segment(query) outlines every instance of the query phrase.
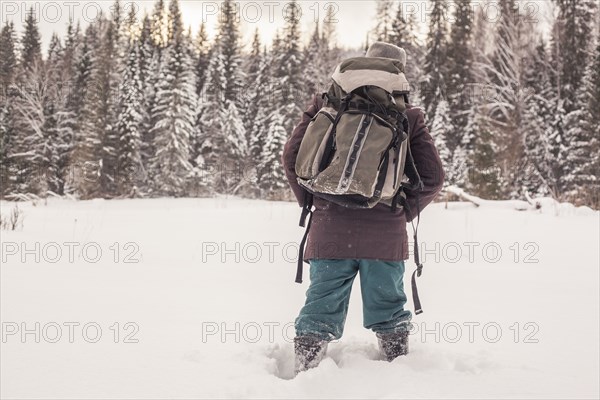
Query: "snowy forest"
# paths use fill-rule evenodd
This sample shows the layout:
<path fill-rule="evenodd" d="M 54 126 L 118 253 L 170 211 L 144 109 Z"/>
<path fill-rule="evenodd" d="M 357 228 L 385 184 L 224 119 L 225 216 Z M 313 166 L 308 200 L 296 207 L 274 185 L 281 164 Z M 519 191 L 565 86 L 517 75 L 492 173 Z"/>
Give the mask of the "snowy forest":
<path fill-rule="evenodd" d="M 261 43 L 259 26 L 251 43 L 243 43 L 234 1 L 223 0 L 215 39 L 211 41 L 204 23 L 195 35 L 183 24 L 179 0 L 157 0 L 147 14 L 116 0 L 110 11 L 83 29 L 78 21 L 70 21 L 64 38 L 54 34 L 46 51 L 42 51 L 39 22 L 32 8 L 18 36 L 13 21 L 5 22 L 0 33 L 0 194 L 4 199 L 22 200 L 69 195 L 79 199 L 145 197 L 206 197 L 222 194 L 277 200 L 291 197 L 280 160 L 282 148 L 311 97 L 327 90 L 330 75 L 340 59 L 361 55 L 371 41 L 382 40 L 405 48 L 409 56 L 405 72 L 412 87 L 411 104 L 422 109 L 445 166 L 448 184 L 487 199 L 508 199 L 542 195 L 599 209 L 600 71 L 599 9 L 595 0 L 553 0 L 551 25 L 545 30 L 518 0 L 480 1 L 475 9 L 471 0 L 431 1 L 426 21 L 406 12 L 405 1 L 375 1 L 376 17 L 364 42 L 351 49 L 338 47 L 333 5 L 310 32 L 303 32 L 293 8 L 271 43 Z M 486 12 L 486 3 L 495 3 L 502 13 L 492 20 Z M 417 24 L 424 24 L 425 33 L 419 36 Z"/>

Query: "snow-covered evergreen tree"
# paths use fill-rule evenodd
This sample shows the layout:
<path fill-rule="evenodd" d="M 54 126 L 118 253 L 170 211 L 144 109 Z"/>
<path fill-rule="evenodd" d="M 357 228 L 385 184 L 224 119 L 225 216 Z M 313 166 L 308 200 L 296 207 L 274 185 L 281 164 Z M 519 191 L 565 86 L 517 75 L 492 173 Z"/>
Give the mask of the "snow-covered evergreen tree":
<path fill-rule="evenodd" d="M 288 188 L 285 178 L 285 173 L 281 161 L 281 154 L 288 135 L 285 129 L 284 118 L 283 114 L 278 114 L 272 113 L 267 123 L 268 128 L 266 138 L 261 156 L 260 173 L 260 179 L 259 184 L 262 194 L 262 198 L 281 200 L 283 194 L 283 190 Z"/>
<path fill-rule="evenodd" d="M 161 69 L 161 77 L 156 96 L 156 102 L 153 112 L 155 123 L 151 131 L 156 152 L 151 161 L 151 171 L 156 194 L 167 196 L 184 196 L 187 192 L 192 166 L 190 162 L 191 150 L 190 141 L 194 133 L 196 102 L 195 76 L 189 50 L 189 39 L 184 32 L 178 0 L 171 0 L 169 7 L 169 40 Z"/>
<path fill-rule="evenodd" d="M 111 9 L 110 19 L 101 24 L 101 43 L 97 60 L 98 73 L 97 78 L 97 83 L 101 89 L 99 96 L 99 107 L 98 114 L 102 129 L 102 169 L 101 180 L 103 195 L 109 197 L 117 195 L 117 189 L 116 178 L 119 173 L 118 158 L 119 141 L 115 124 L 117 117 L 119 98 L 119 87 L 123 66 L 123 51 L 124 26 L 123 9 L 119 0 L 115 0 Z"/>
<path fill-rule="evenodd" d="M 142 118 L 142 123 L 140 128 L 141 142 L 140 152 L 144 171 L 148 172 L 150 165 L 150 161 L 154 154 L 153 143 L 150 134 L 150 130 L 152 126 L 152 117 L 151 113 L 153 107 L 156 87 L 151 86 L 158 72 L 152 69 L 156 66 L 153 62 L 155 51 L 155 46 L 152 33 L 152 19 L 147 13 L 142 20 L 139 41 L 140 80 L 142 85 L 143 91 L 141 110 Z M 145 174 L 145 181 L 140 183 L 140 188 L 142 192 L 147 193 L 151 191 L 151 187 L 148 174 Z"/>
<path fill-rule="evenodd" d="M 550 193 L 553 197 L 557 197 L 556 166 L 557 161 L 555 155 L 558 151 L 559 141 L 551 123 L 553 115 L 552 106 L 555 94 L 552 88 L 549 63 L 544 40 L 540 38 L 534 54 L 529 60 L 525 67 L 524 80 L 525 87 L 530 93 L 526 100 L 525 116 L 523 120 L 525 136 L 525 148 L 528 164 L 525 171 L 528 178 L 526 187 L 527 191 L 534 194 L 543 195 Z"/>
<path fill-rule="evenodd" d="M 195 64 L 197 96 L 201 98 L 203 96 L 202 91 L 204 89 L 207 77 L 210 60 L 210 53 L 211 47 L 208 38 L 208 34 L 206 30 L 206 25 L 203 21 L 201 25 L 195 41 L 195 51 L 196 57 Z"/>
<path fill-rule="evenodd" d="M 568 128 L 566 132 L 569 148 L 566 161 L 568 166 L 564 179 L 567 199 L 576 204 L 592 204 L 596 205 L 598 200 L 599 180 L 600 171 L 598 169 L 599 146 L 598 125 L 593 125 L 592 113 L 599 111 L 593 111 L 588 108 L 593 99 L 594 83 L 594 75 L 598 73 L 592 69 L 597 66 L 597 62 L 588 62 L 586 73 L 583 78 L 574 103 L 576 108 L 565 117 Z"/>
<path fill-rule="evenodd" d="M 470 85 L 473 81 L 473 61 L 472 44 L 473 14 L 470 0 L 458 0 L 455 4 L 455 13 L 450 35 L 450 40 L 448 44 L 447 57 L 448 69 L 447 90 L 450 107 L 452 110 L 452 122 L 456 132 L 455 137 L 451 139 L 450 147 L 453 149 L 459 146 L 461 141 L 461 135 L 467 125 L 467 116 L 472 104 L 472 100 L 470 94 Z"/>
<path fill-rule="evenodd" d="M 265 112 L 267 112 L 268 102 L 264 100 L 265 93 L 268 93 L 268 67 L 263 52 L 258 29 L 256 29 L 253 40 L 251 51 L 246 62 L 245 71 L 246 82 L 243 100 L 244 104 L 243 109 L 244 109 L 243 120 L 249 148 L 249 155 L 251 160 L 258 160 L 262 151 L 262 143 L 264 143 L 264 127 Z"/>
<path fill-rule="evenodd" d="M 446 0 L 440 0 L 438 1 L 433 1 L 426 44 L 426 52 L 423 70 L 423 80 L 420 84 L 421 92 L 421 96 L 426 114 L 427 118 L 434 118 L 437 103 L 442 99 L 446 97 L 446 85 L 445 81 L 447 74 L 447 62 L 446 58 L 447 46 L 447 4 Z"/>
<path fill-rule="evenodd" d="M 321 58 L 325 52 L 323 48 L 327 46 L 322 37 L 319 27 L 318 21 L 315 25 L 315 29 L 306 48 L 305 46 L 303 57 L 304 72 L 303 77 L 306 95 L 308 96 L 327 91 L 326 85 L 329 81 L 330 75 L 334 71 L 324 72 L 326 61 Z"/>
<path fill-rule="evenodd" d="M 596 35 L 596 46 L 589 62 L 585 91 L 587 94 L 587 112 L 585 117 L 587 130 L 588 128 L 591 139 L 588 148 L 589 162 L 586 166 L 585 174 L 590 177 L 584 190 L 584 202 L 598 210 L 600 207 L 600 107 L 600 30 Z M 600 20 L 600 14 L 596 17 Z"/>
<path fill-rule="evenodd" d="M 441 100 L 438 104 L 438 110 L 431 124 L 431 130 L 435 145 L 443 165 L 446 176 L 444 184 L 446 186 L 456 184 L 456 171 L 452 170 L 452 154 L 447 145 L 448 137 L 452 136 L 452 126 L 450 112 L 448 102 L 445 100 Z"/>
<path fill-rule="evenodd" d="M 116 128 L 118 139 L 118 163 L 117 190 L 120 195 L 135 197 L 143 194 L 140 187 L 145 174 L 141 154 L 141 130 L 143 119 L 143 87 L 140 68 L 140 41 L 134 32 L 129 32 L 129 42 L 127 48 L 127 59 L 119 90 L 120 95 L 118 108 Z M 131 10 L 129 17 L 129 25 L 133 26 L 135 19 L 135 10 Z"/>
<path fill-rule="evenodd" d="M 99 197 L 103 195 L 101 180 L 103 163 L 103 146 L 104 126 L 102 116 L 102 97 L 101 93 L 102 88 L 98 65 L 99 49 L 101 45 L 100 29 L 103 27 L 99 24 L 90 24 L 86 29 L 82 44 L 77 59 L 77 74 L 76 78 L 77 98 L 81 103 L 77 111 L 78 118 L 73 151 L 70 164 L 73 172 L 73 186 L 77 195 L 84 199 Z"/>
<path fill-rule="evenodd" d="M 484 118 L 485 112 L 469 119 L 469 123 L 477 133 L 472 142 L 473 150 L 469 156 L 468 183 L 467 187 L 473 194 L 486 199 L 495 200 L 503 198 L 503 188 L 504 184 L 500 161 L 497 156 L 498 152 L 494 136 L 494 131 L 490 126 L 488 119 Z M 460 156 L 454 159 L 459 160 Z"/>
<path fill-rule="evenodd" d="M 150 193 L 154 190 L 152 164 L 156 153 L 153 127 L 157 124 L 154 112 L 156 106 L 158 89 L 163 78 L 163 73 L 162 69 L 164 64 L 163 58 L 165 57 L 168 40 L 168 11 L 164 0 L 156 0 L 151 15 L 144 18 L 142 25 L 142 30 L 140 38 L 140 49 L 141 77 L 144 87 L 144 98 L 142 132 L 142 158 L 145 169 L 148 173 L 144 192 Z"/>
<path fill-rule="evenodd" d="M 389 43 L 392 39 L 394 32 L 393 22 L 394 18 L 394 2 L 385 0 L 376 0 L 376 26 L 373 33 L 375 40 Z"/>
<path fill-rule="evenodd" d="M 243 115 L 239 110 L 243 105 L 244 97 L 242 93 L 244 74 L 241 67 L 242 63 L 238 16 L 236 14 L 236 7 L 232 0 L 225 0 L 222 4 L 218 35 L 211 54 L 211 59 L 209 67 L 209 77 L 205 85 L 203 102 L 198 109 L 201 147 L 199 165 L 200 170 L 211 172 L 202 174 L 213 182 L 208 182 L 216 191 L 224 193 L 231 193 L 240 189 L 248 181 L 243 180 L 241 172 L 244 168 L 248 151 Z"/>
<path fill-rule="evenodd" d="M 38 26 L 38 22 L 35 16 L 35 12 L 32 6 L 27 13 L 25 20 L 24 34 L 21 43 L 21 52 L 20 63 L 23 70 L 30 70 L 36 67 L 36 64 L 42 61 L 41 44 L 41 37 Z"/>
<path fill-rule="evenodd" d="M 15 92 L 12 87 L 15 78 L 17 65 L 16 40 L 16 34 L 13 22 L 6 22 L 0 33 L 0 196 L 4 196 L 11 191 L 11 187 L 9 165 L 9 148 L 13 137 L 15 133 L 14 128 L 14 111 L 13 107 Z"/>
<path fill-rule="evenodd" d="M 405 7 L 409 5 L 414 7 L 414 3 L 405 1 L 399 1 L 396 15 L 392 23 L 392 30 L 389 38 L 390 42 L 404 49 L 407 54 L 407 60 L 405 68 L 405 74 L 409 82 L 413 88 L 417 89 L 418 83 L 421 79 L 422 71 L 422 65 L 424 53 L 418 37 L 419 32 L 416 13 L 412 13 L 407 16 L 405 15 L 407 10 Z"/>
<path fill-rule="evenodd" d="M 13 22 L 9 22 L 7 21 L 0 32 L 0 87 L 2 91 L 2 94 L 6 94 L 10 85 L 14 82 L 14 78 L 16 73 L 17 62 L 16 43 L 16 34 Z"/>
<path fill-rule="evenodd" d="M 555 0 L 558 7 L 558 15 L 556 29 L 557 39 L 559 46 L 557 55 L 562 60 L 557 66 L 560 75 L 561 97 L 565 99 L 565 111 L 569 113 L 581 106 L 577 102 L 577 94 L 581 86 L 586 70 L 589 49 L 586 45 L 594 35 L 595 13 L 598 7 L 597 3 L 593 1 L 567 0 Z"/>
<path fill-rule="evenodd" d="M 332 6 L 328 6 L 322 26 L 318 21 L 308 43 L 303 52 L 303 75 L 305 100 L 309 100 L 312 95 L 319 95 L 328 90 L 331 83 L 331 76 L 335 67 L 341 60 L 341 52 L 336 43 L 336 32 L 334 20 L 334 11 Z"/>
<path fill-rule="evenodd" d="M 45 122 L 43 128 L 45 139 L 44 158 L 46 162 L 44 173 L 44 177 L 47 183 L 48 191 L 55 194 L 62 194 L 64 187 L 64 183 L 61 168 L 61 162 L 64 155 L 65 147 L 59 126 L 59 120 L 65 107 L 65 98 L 62 87 L 63 83 L 63 78 L 62 63 L 64 55 L 64 48 L 57 34 L 55 32 L 51 38 L 44 70 L 45 80 L 50 84 L 45 88 L 44 115 Z"/>
<path fill-rule="evenodd" d="M 566 163 L 562 177 L 563 186 L 562 190 L 566 199 L 578 204 L 589 201 L 588 194 L 598 187 L 596 183 L 598 172 L 593 170 L 595 154 L 589 151 L 593 148 L 598 148 L 597 143 L 598 138 L 592 132 L 593 128 L 588 123 L 588 113 L 589 95 L 593 73 L 588 65 L 593 65 L 590 55 L 593 51 L 594 37 L 593 22 L 597 21 L 595 14 L 598 8 L 596 2 L 581 2 L 565 0 L 561 0 L 557 2 L 559 9 L 559 30 L 562 62 L 559 70 L 561 86 L 561 94 L 564 98 L 565 119 L 564 144 L 566 148 Z"/>
<path fill-rule="evenodd" d="M 300 20 L 300 9 L 295 0 L 293 0 L 290 9 L 286 23 L 280 49 L 275 53 L 278 57 L 274 59 L 275 68 L 273 74 L 275 85 L 273 96 L 273 112 L 283 113 L 285 118 L 283 120 L 285 131 L 291 133 L 298 117 L 302 112 L 307 97 L 304 91 L 302 76 L 303 65 L 302 64 Z"/>
<path fill-rule="evenodd" d="M 80 50 L 81 42 L 81 33 L 78 23 L 76 27 L 70 19 L 67 29 L 67 34 L 61 59 L 56 67 L 58 78 L 61 86 L 59 95 L 60 101 L 60 106 L 57 112 L 57 129 L 60 143 L 59 156 L 59 168 L 62 186 L 59 190 L 59 194 L 71 193 L 74 190 L 72 186 L 72 175 L 74 171 L 70 167 L 70 160 L 74 146 L 75 134 L 77 127 L 78 113 L 81 105 L 80 98 L 80 85 L 84 82 L 77 82 L 77 55 Z"/>

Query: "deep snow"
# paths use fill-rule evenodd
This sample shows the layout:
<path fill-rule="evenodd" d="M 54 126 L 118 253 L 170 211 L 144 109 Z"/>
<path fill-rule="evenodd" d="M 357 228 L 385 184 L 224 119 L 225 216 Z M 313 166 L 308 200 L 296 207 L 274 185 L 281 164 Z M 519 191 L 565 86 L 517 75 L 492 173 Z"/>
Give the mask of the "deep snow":
<path fill-rule="evenodd" d="M 434 204 L 424 211 L 419 232 L 426 269 L 418 282 L 425 313 L 412 319 L 415 325 L 409 356 L 390 363 L 378 360 L 375 336 L 362 327 L 360 289 L 355 285 L 343 339 L 331 345 L 322 366 L 292 379 L 292 323 L 303 302 L 309 279 L 302 285 L 294 284 L 296 247 L 303 232 L 297 225 L 299 209 L 295 204 L 220 198 L 95 201 L 49 200 L 47 205 L 19 204 L 25 215 L 22 230 L 1 232 L 2 250 L 1 277 L 1 397 L 6 398 L 226 398 L 599 398 L 599 271 L 600 213 L 566 205 L 554 207 L 546 200 L 541 211 L 516 211 L 512 202 L 487 202 L 477 209 L 468 203 Z M 1 212 L 5 216 L 15 204 L 1 202 Z M 415 266 L 409 259 L 406 279 Z"/>

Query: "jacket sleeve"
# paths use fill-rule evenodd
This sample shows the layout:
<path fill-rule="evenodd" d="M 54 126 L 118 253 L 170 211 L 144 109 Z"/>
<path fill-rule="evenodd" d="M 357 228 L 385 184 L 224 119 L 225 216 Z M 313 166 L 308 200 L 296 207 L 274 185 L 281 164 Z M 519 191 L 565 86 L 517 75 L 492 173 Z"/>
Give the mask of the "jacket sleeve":
<path fill-rule="evenodd" d="M 421 212 L 430 202 L 434 200 L 442 188 L 445 176 L 441 160 L 425 122 L 423 112 L 419 109 L 414 109 L 417 114 L 412 127 L 410 135 L 410 150 L 414 159 L 415 164 L 424 186 L 422 191 L 418 192 L 411 190 L 405 190 L 408 206 L 406 212 L 406 220 L 409 222 L 415 218 L 417 214 L 417 202 Z M 406 173 L 412 184 L 417 180 L 412 169 L 407 168 Z"/>
<path fill-rule="evenodd" d="M 289 184 L 300 206 L 302 206 L 304 198 L 305 190 L 297 183 L 297 175 L 295 171 L 295 163 L 302 139 L 311 120 L 322 106 L 322 101 L 315 95 L 306 111 L 302 115 L 300 122 L 295 128 L 292 134 L 284 146 L 282 157 L 282 161 L 285 173 Z"/>

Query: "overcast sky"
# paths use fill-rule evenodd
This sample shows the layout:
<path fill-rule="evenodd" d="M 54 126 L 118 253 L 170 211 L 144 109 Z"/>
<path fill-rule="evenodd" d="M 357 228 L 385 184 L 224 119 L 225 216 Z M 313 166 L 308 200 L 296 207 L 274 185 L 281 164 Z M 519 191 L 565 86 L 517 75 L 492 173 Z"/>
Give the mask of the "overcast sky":
<path fill-rule="evenodd" d="M 33 6 L 37 12 L 45 50 L 53 31 L 63 36 L 70 16 L 81 21 L 83 27 L 96 18 L 101 10 L 108 13 L 115 0 L 77 1 L 20 1 L 3 0 L 0 5 L 2 23 L 8 20 L 14 21 L 18 31 L 22 31 L 22 24 L 28 9 Z M 323 21 L 328 3 L 336 7 L 337 43 L 343 47 L 356 48 L 363 45 L 367 34 L 377 23 L 375 19 L 376 0 L 353 0 L 323 1 L 306 0 L 298 2 L 302 11 L 301 23 L 305 41 L 313 31 L 316 20 Z M 290 1 L 265 1 L 238 1 L 241 18 L 241 29 L 245 45 L 249 47 L 254 30 L 258 27 L 264 43 L 270 44 L 276 31 L 284 26 L 284 16 L 290 5 Z M 214 36 L 221 1 L 180 0 L 184 23 L 195 33 L 203 20 L 207 23 L 211 37 Z M 401 3 L 408 13 L 415 13 L 421 23 L 420 34 L 424 34 L 431 9 L 431 4 L 424 0 L 405 0 Z M 544 0 L 523 2 L 521 13 L 540 20 L 542 24 L 547 23 L 546 9 L 548 4 Z M 151 12 L 155 0 L 130 1 L 120 0 L 126 8 L 135 6 L 141 18 L 145 11 Z M 496 18 L 496 8 L 492 1 L 492 6 L 488 6 L 487 11 L 491 24 Z M 481 2 L 475 1 L 473 8 L 480 7 Z"/>

